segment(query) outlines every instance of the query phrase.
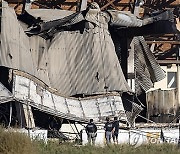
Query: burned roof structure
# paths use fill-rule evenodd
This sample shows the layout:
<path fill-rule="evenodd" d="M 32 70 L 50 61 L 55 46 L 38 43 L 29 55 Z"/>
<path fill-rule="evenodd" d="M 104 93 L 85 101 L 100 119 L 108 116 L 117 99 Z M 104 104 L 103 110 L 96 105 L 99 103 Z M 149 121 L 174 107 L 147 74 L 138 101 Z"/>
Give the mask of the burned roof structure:
<path fill-rule="evenodd" d="M 172 22 L 173 15 L 171 10 L 161 12 L 144 19 L 139 19 L 134 15 L 126 12 L 111 10 L 105 11 L 101 11 L 97 3 L 92 3 L 86 10 L 75 13 L 71 11 L 57 10 L 27 10 L 22 14 L 17 16 L 12 8 L 8 7 L 7 3 L 3 2 L 1 25 L 1 38 L 0 61 L 0 65 L 10 69 L 9 79 L 13 84 L 11 92 L 15 100 L 27 105 L 32 106 L 44 112 L 71 120 L 80 121 L 86 121 L 90 118 L 94 118 L 97 121 L 101 121 L 105 116 L 122 115 L 122 118 L 127 119 L 124 111 L 121 98 L 121 93 L 133 93 L 126 80 L 122 68 L 122 58 L 124 53 L 117 50 L 118 41 L 118 37 L 123 29 L 140 28 L 163 21 Z M 135 67 L 137 74 L 137 83 L 139 89 L 148 90 L 154 82 L 158 81 L 164 78 L 164 73 L 154 58 L 142 36 L 135 37 Z M 71 96 L 77 96 L 79 95 L 91 96 L 87 98 L 74 98 Z M 130 38 L 136 35 L 132 33 L 126 38 Z M 141 29 L 137 35 L 142 35 Z M 142 111 L 140 106 L 138 111 Z M 93 109 L 90 112 L 89 108 Z M 91 97 L 97 95 L 96 97 Z"/>
<path fill-rule="evenodd" d="M 2 38 L 1 65 L 26 72 L 39 78 L 49 86 L 55 89 L 62 94 L 66 96 L 70 96 L 84 93 L 89 95 L 111 91 L 119 91 L 126 92 L 131 91 L 124 78 L 118 58 L 116 55 L 115 48 L 108 29 L 108 26 L 136 27 L 141 27 L 145 25 L 150 24 L 159 20 L 170 20 L 172 14 L 169 12 L 165 12 L 159 15 L 142 20 L 138 19 L 134 15 L 115 11 L 101 12 L 99 8 L 89 8 L 85 12 L 75 13 L 63 18 L 53 20 L 49 19 L 49 21 L 35 21 L 29 28 L 24 31 L 12 9 L 4 9 L 1 16 L 7 16 L 6 18 L 2 18 Z M 163 72 L 160 73 L 159 76 L 163 76 Z M 32 35 L 31 38 L 25 34 Z M 160 77 L 161 80 L 164 77 Z M 155 78 L 154 81 L 158 81 Z"/>

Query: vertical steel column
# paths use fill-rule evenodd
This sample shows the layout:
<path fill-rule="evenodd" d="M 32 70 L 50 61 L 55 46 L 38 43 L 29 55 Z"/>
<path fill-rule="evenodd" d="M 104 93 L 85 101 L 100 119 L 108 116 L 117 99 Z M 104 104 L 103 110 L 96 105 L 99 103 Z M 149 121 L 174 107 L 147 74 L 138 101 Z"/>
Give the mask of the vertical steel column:
<path fill-rule="evenodd" d="M 178 100 L 177 98 L 178 104 L 179 106 L 180 104 L 180 65 L 177 63 L 177 92 Z M 177 62 L 180 60 L 180 45 L 178 45 L 178 50 L 176 54 L 177 60 Z M 178 117 L 179 121 L 179 133 L 178 146 L 180 149 L 180 120 Z"/>
<path fill-rule="evenodd" d="M 178 101 L 179 106 L 180 104 L 180 65 L 177 63 L 177 91 Z M 180 46 L 178 46 L 177 57 L 177 62 L 180 60 Z"/>

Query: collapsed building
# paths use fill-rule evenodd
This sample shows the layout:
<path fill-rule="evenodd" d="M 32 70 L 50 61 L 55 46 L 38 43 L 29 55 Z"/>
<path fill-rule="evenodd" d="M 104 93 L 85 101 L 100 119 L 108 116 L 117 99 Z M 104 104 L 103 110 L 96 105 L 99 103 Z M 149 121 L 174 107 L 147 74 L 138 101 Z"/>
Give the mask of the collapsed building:
<path fill-rule="evenodd" d="M 150 15 L 143 19 L 139 19 L 133 14 L 122 11 L 111 10 L 101 11 L 97 3 L 91 3 L 86 9 L 76 12 L 63 10 L 47 9 L 28 9 L 23 11 L 22 14 L 16 14 L 13 8 L 9 7 L 7 3 L 2 1 L 1 24 L 0 75 L 0 97 L 1 104 L 0 115 L 1 113 L 0 121 L 6 126 L 14 126 L 31 128 L 38 127 L 49 129 L 52 127 L 60 128 L 62 123 L 87 123 L 90 118 L 93 118 L 96 123 L 102 123 L 107 116 L 118 116 L 121 122 L 126 122 L 129 126 L 133 126 L 135 118 L 144 108 L 145 104 L 140 102 L 138 98 L 142 93 L 150 89 L 154 83 L 163 79 L 165 75 L 145 41 L 143 35 L 165 33 L 177 33 L 176 29 L 174 25 L 174 19 L 172 10 L 161 11 Z M 129 74 L 132 74 L 136 72 L 131 81 L 135 85 L 128 85 L 127 79 Z M 178 114 L 178 105 L 174 109 Z M 55 127 L 52 122 L 59 123 Z M 154 27 L 162 26 L 160 30 Z M 162 25 L 170 25 L 167 27 Z"/>

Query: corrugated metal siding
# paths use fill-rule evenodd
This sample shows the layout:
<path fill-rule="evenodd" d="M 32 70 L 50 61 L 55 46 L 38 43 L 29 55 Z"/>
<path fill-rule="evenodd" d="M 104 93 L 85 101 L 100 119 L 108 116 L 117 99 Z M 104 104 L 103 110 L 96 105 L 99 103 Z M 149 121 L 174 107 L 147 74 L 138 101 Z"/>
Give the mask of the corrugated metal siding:
<path fill-rule="evenodd" d="M 145 92 L 146 91 L 153 87 L 153 83 L 162 80 L 164 77 L 165 79 L 165 73 L 157 62 L 154 56 L 150 50 L 146 42 L 145 41 L 144 37 L 140 36 L 136 37 L 134 37 L 134 43 L 135 53 L 134 51 L 135 57 L 135 74 L 136 88 L 136 93 L 140 93 L 142 88 Z"/>
<path fill-rule="evenodd" d="M 62 31 L 53 33 L 54 37 L 48 40 L 45 40 L 37 35 L 29 37 L 25 34 L 22 28 L 16 18 L 14 11 L 6 6 L 4 6 L 2 13 L 2 35 L 1 40 L 2 44 L 1 47 L 2 49 L 0 55 L 0 65 L 24 71 L 30 73 L 43 81 L 51 87 L 56 88 L 61 93 L 68 96 L 85 93 L 90 95 L 96 93 L 104 93 L 108 91 L 119 91 L 123 92 L 132 91 L 129 87 L 124 77 L 115 49 L 114 44 L 108 30 L 108 24 L 114 22 L 119 21 L 119 26 L 123 26 L 123 22 L 127 26 L 135 27 L 140 22 L 144 21 L 137 19 L 134 15 L 121 12 L 108 11 L 112 14 L 112 22 L 109 18 L 110 15 L 97 9 L 88 10 L 85 17 L 80 13 L 76 13 L 62 19 L 55 20 L 48 22 L 43 22 L 39 25 L 43 28 L 39 32 L 41 36 L 46 34 L 48 31 L 42 32 L 45 29 L 50 31 L 54 28 L 52 27 L 72 25 L 81 21 L 86 21 L 87 24 L 82 31 L 80 29 L 72 31 Z M 135 37 L 135 59 L 136 93 L 140 93 L 142 89 L 146 91 L 151 88 L 154 82 L 164 78 L 164 73 L 156 61 L 153 55 L 148 48 L 143 37 Z M 120 17 L 122 14 L 123 18 Z"/>
<path fill-rule="evenodd" d="M 6 6 L 7 7 L 3 7 L 2 18 L 2 33 L 1 42 L 0 65 L 24 71 L 30 73 L 43 81 L 49 86 L 58 90 L 62 94 L 68 96 L 85 93 L 89 94 L 98 93 L 104 93 L 108 91 L 131 91 L 125 79 L 120 66 L 111 37 L 108 31 L 108 24 L 105 17 L 101 15 L 99 26 L 83 30 L 85 32 L 75 31 L 65 31 L 57 33 L 53 39 L 47 41 L 38 36 L 33 36 L 29 38 L 24 32 L 17 20 L 14 11 Z"/>
<path fill-rule="evenodd" d="M 76 12 L 72 11 L 62 10 L 56 9 L 52 9 L 50 14 L 49 11 L 51 10 L 47 9 L 42 9 L 42 7 L 39 11 L 39 9 L 30 9 L 26 10 L 28 13 L 37 18 L 37 17 L 41 17 L 41 20 L 46 21 L 50 21 L 59 19 L 72 14 Z"/>
<path fill-rule="evenodd" d="M 110 23 L 111 21 L 111 25 L 115 26 L 119 26 L 132 27 L 141 27 L 143 24 L 143 20 L 138 19 L 138 18 L 129 12 L 121 11 L 117 11 L 109 10 L 107 11 L 111 14 L 111 18 L 112 16 Z"/>

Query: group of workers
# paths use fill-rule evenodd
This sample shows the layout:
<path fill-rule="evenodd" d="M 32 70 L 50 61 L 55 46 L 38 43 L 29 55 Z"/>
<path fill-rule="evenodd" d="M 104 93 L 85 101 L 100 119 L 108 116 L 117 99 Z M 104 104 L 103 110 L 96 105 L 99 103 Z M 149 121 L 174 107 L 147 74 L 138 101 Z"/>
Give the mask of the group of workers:
<path fill-rule="evenodd" d="M 106 122 L 104 126 L 105 134 L 106 144 L 108 145 L 111 143 L 111 139 L 112 137 L 115 144 L 118 144 L 118 140 L 119 126 L 119 122 L 117 117 L 114 117 L 114 120 L 111 122 L 109 117 L 107 117 L 106 120 Z M 93 119 L 90 119 L 90 122 L 87 124 L 86 129 L 87 136 L 88 140 L 88 143 L 94 145 L 95 143 L 95 142 L 97 135 L 97 127 L 93 121 Z"/>

